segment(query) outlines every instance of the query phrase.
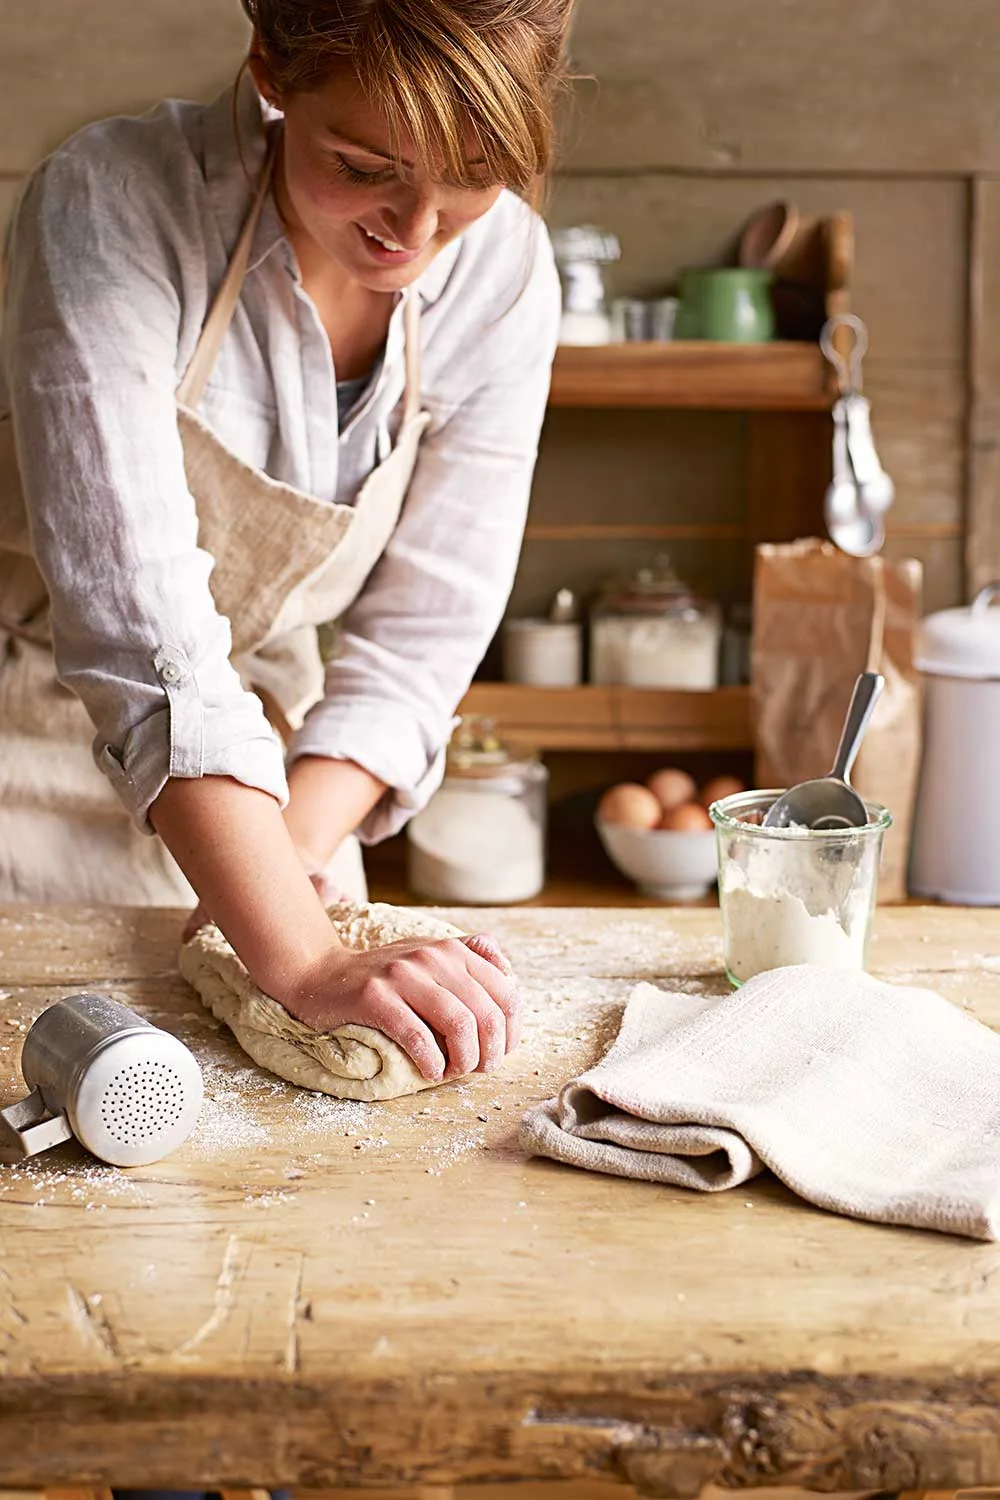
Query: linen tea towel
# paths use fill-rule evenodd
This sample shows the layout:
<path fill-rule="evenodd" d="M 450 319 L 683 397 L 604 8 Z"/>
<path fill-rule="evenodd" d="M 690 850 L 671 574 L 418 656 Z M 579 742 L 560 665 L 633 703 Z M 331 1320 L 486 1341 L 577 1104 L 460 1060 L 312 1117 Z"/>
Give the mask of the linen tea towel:
<path fill-rule="evenodd" d="M 529 1152 L 601 1172 L 715 1192 L 747 1181 L 767 1167 L 797 1194 L 822 1208 L 850 1216 L 991 1240 L 1000 1239 L 1000 1037 L 932 991 L 891 985 L 864 974 L 801 965 L 767 972 L 726 997 L 673 994 L 644 983 L 632 990 L 617 1039 L 601 1062 L 524 1115 L 521 1142 Z"/>

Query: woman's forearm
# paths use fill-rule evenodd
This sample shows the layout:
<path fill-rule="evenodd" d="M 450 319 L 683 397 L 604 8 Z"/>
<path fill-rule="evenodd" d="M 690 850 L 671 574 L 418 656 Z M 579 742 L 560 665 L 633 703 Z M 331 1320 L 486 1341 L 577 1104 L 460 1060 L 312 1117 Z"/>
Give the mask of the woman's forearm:
<path fill-rule="evenodd" d="M 199 779 L 170 779 L 151 807 L 150 819 L 208 911 L 246 965 L 254 981 L 267 993 L 280 997 L 339 944 L 276 801 L 267 794 L 226 777 L 210 776 Z"/>
<path fill-rule="evenodd" d="M 310 871 L 319 871 L 324 868 L 345 837 L 356 829 L 385 793 L 386 785 L 352 762 L 334 760 L 313 756 L 303 756 L 291 765 L 288 775 L 290 799 L 284 813 L 285 822 L 294 844 Z"/>

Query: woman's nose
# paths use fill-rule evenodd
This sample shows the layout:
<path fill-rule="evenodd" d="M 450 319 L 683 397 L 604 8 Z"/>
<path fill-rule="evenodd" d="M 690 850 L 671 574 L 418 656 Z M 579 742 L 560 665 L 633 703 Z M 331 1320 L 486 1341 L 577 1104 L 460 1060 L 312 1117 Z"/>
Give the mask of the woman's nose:
<path fill-rule="evenodd" d="M 394 238 L 407 249 L 420 249 L 433 237 L 438 228 L 439 216 L 438 204 L 432 194 L 410 189 L 403 194 L 392 204 L 391 217 Z"/>

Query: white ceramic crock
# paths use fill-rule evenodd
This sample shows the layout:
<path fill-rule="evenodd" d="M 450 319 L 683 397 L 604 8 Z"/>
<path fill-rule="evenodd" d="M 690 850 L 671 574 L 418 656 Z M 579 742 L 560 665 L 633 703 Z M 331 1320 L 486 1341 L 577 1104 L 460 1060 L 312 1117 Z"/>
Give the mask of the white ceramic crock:
<path fill-rule="evenodd" d="M 915 819 L 909 881 L 911 892 L 954 904 L 1000 905 L 1000 611 L 990 608 L 1000 593 L 999 581 L 984 588 L 971 606 L 943 611 L 925 619 L 916 663 L 926 678 L 924 750 Z"/>

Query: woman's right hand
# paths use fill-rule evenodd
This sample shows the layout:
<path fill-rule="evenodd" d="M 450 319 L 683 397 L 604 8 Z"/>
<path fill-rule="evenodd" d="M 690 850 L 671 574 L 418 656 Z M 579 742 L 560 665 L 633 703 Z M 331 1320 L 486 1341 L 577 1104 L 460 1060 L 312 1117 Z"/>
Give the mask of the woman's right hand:
<path fill-rule="evenodd" d="M 408 1053 L 423 1076 L 432 1082 L 455 1078 L 475 1071 L 492 1072 L 519 1041 L 521 1005 L 510 967 L 495 940 L 485 933 L 469 937 L 438 940 L 410 939 L 363 952 L 339 947 L 331 948 L 277 998 L 290 1012 L 316 1029 L 328 1030 L 345 1023 L 369 1026 L 385 1033 Z"/>
<path fill-rule="evenodd" d="M 380 1029 L 403 1048 L 429 1082 L 496 1067 L 519 1040 L 520 1003 L 510 969 L 497 943 L 487 935 L 431 941 L 413 939 L 361 953 L 341 946 L 273 797 L 220 776 L 194 779 L 170 779 L 151 809 L 151 820 L 259 988 L 312 1027 L 326 1030 L 347 1022 Z"/>

